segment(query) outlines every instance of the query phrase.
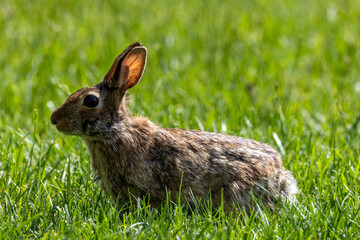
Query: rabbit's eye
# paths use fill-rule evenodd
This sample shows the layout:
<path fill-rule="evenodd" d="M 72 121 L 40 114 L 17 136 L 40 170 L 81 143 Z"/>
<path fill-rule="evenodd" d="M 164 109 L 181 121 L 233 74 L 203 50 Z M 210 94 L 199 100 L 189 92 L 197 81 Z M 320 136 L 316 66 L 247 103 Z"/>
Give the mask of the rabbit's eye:
<path fill-rule="evenodd" d="M 97 97 L 93 95 L 88 95 L 84 98 L 83 105 L 90 108 L 94 108 L 98 105 L 99 101 L 98 97 Z"/>

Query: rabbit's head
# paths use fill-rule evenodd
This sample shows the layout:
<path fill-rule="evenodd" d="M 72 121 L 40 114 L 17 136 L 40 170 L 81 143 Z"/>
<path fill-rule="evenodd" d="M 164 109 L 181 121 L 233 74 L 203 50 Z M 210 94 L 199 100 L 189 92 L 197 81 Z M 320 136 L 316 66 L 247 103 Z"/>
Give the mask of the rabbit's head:
<path fill-rule="evenodd" d="M 92 139 L 105 139 L 111 136 L 111 131 L 113 127 L 118 129 L 122 126 L 114 126 L 115 124 L 120 125 L 122 121 L 126 121 L 129 117 L 125 105 L 125 97 L 126 91 L 136 85 L 140 80 L 146 65 L 147 49 L 139 43 L 134 43 L 124 50 L 115 60 L 109 71 L 101 82 L 95 86 L 80 89 L 69 97 L 64 104 L 54 111 L 51 117 L 52 124 L 56 125 L 57 129 L 65 134 L 76 135 Z"/>

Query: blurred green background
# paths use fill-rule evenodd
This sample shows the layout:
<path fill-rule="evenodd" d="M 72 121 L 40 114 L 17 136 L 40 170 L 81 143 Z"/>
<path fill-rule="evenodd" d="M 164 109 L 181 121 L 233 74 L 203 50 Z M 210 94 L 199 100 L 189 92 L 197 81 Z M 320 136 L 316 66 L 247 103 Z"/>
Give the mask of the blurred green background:
<path fill-rule="evenodd" d="M 325 238 L 354 236 L 359 230 L 359 181 L 360 61 L 359 19 L 360 1 L 341 0 L 297 1 L 291 0 L 269 1 L 265 0 L 153 1 L 34 1 L 2 0 L 0 4 L 0 153 L 0 199 L 1 229 L 7 237 L 21 236 L 25 237 L 66 236 L 87 238 L 84 229 L 101 229 L 99 236 L 108 236 L 119 231 L 126 237 L 140 237 L 152 233 L 153 225 L 134 233 L 103 224 L 95 213 L 88 211 L 96 196 L 100 196 L 100 215 L 116 210 L 107 197 L 100 194 L 100 190 L 91 180 L 90 160 L 84 143 L 75 137 L 63 136 L 49 123 L 50 114 L 73 92 L 82 87 L 94 85 L 102 79 L 118 54 L 131 43 L 139 41 L 148 49 L 148 65 L 141 82 L 129 92 L 132 100 L 130 107 L 135 115 L 144 115 L 163 127 L 178 127 L 220 132 L 251 138 L 271 144 L 282 154 L 286 168 L 293 171 L 301 190 L 298 209 L 290 210 L 287 220 L 274 217 L 270 229 L 262 222 L 252 223 L 265 230 L 257 235 L 250 231 L 248 236 L 309 237 Z M 183 217 L 184 224 L 174 224 L 158 231 L 165 232 L 177 227 L 181 229 L 175 234 L 162 237 L 194 237 L 186 234 L 187 216 Z M 233 230 L 237 238 L 246 233 L 243 229 L 254 225 L 240 222 Z M 200 222 L 195 229 L 204 228 L 219 237 L 220 230 Z M 64 209 L 66 204 L 71 222 L 61 218 L 56 207 Z M 80 225 L 90 219 L 97 224 L 95 228 L 90 224 Z M 121 224 L 128 226 L 125 219 Z"/>

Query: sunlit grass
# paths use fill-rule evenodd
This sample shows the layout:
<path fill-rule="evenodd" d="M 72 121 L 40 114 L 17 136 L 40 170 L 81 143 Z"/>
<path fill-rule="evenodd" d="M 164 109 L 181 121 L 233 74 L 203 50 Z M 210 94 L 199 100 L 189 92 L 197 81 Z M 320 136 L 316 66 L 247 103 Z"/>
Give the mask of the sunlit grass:
<path fill-rule="evenodd" d="M 13 1 L 5 0 L 0 2 L 0 117 L 0 239 L 27 238 L 137 238 L 150 239 L 169 238 L 192 239 L 217 238 L 221 239 L 258 238 L 357 238 L 360 231 L 359 207 L 360 203 L 360 147 L 359 143 L 360 123 L 360 52 L 359 21 L 360 1 L 300 1 L 284 0 L 270 3 L 264 0 L 254 1 L 137 1 Z M 220 208 L 204 208 L 200 205 L 184 206 L 169 202 L 159 209 L 149 208 L 145 201 L 137 203 L 128 208 L 116 207 L 93 180 L 89 156 L 84 143 L 78 138 L 61 135 L 49 122 L 50 115 L 71 93 L 82 87 L 96 84 L 105 74 L 116 56 L 128 45 L 138 40 L 147 47 L 149 54 L 147 68 L 141 82 L 129 92 L 131 99 L 130 107 L 135 115 L 144 115 L 163 127 L 178 127 L 220 132 L 251 138 L 271 144 L 281 153 L 285 166 L 293 172 L 300 189 L 296 204 L 281 206 L 274 215 L 265 210 L 245 215 L 240 212 L 225 215 Z"/>

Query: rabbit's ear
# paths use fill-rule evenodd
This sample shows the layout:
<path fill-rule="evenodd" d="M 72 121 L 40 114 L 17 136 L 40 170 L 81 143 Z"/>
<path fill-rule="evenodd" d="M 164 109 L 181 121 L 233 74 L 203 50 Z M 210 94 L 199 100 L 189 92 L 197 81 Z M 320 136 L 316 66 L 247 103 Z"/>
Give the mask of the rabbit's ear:
<path fill-rule="evenodd" d="M 126 81 L 126 89 L 130 89 L 138 83 L 142 76 L 146 65 L 147 54 L 147 50 L 144 46 L 140 46 L 132 49 L 125 57 L 121 64 L 120 75 L 120 81 Z"/>
<path fill-rule="evenodd" d="M 147 52 L 146 48 L 139 43 L 135 43 L 130 46 L 122 53 L 117 57 L 109 71 L 106 75 L 104 81 L 109 84 L 113 88 L 119 88 L 120 91 L 125 91 L 131 88 L 136 85 L 141 78 L 145 68 L 146 62 Z"/>

